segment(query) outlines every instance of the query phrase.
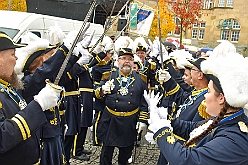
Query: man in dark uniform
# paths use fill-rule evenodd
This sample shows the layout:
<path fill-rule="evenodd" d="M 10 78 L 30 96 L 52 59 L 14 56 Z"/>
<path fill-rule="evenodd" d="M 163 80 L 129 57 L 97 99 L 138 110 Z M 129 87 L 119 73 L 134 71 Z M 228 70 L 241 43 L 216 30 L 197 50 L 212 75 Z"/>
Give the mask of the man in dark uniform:
<path fill-rule="evenodd" d="M 112 57 L 114 53 L 114 52 L 113 48 L 106 50 L 106 57 L 99 63 L 93 67 L 92 68 L 92 77 L 93 79 L 94 89 L 97 89 L 99 86 L 101 79 L 104 78 L 105 73 L 109 73 L 110 70 L 110 73 L 112 69 L 116 69 L 117 68 L 113 66 L 114 64 L 113 60 L 112 62 Z M 105 100 L 103 99 L 98 99 L 97 97 L 93 97 L 95 98 L 93 105 L 95 113 L 94 112 L 93 127 L 93 131 L 92 135 L 93 145 L 96 146 L 101 146 L 102 144 L 102 142 L 98 139 L 97 135 L 97 131 L 100 118 L 103 110 L 104 110 L 105 106 Z"/>
<path fill-rule="evenodd" d="M 106 105 L 101 118 L 99 122 L 99 127 L 98 131 L 99 139 L 103 140 L 103 145 L 100 158 L 100 165 L 108 165 L 112 164 L 112 159 L 114 148 L 118 146 L 119 150 L 118 163 L 121 165 L 126 165 L 131 154 L 137 137 L 137 132 L 145 131 L 147 123 L 148 111 L 148 107 L 143 95 L 144 90 L 148 90 L 147 89 L 146 77 L 140 75 L 132 71 L 133 63 L 133 54 L 132 49 L 128 48 L 120 48 L 119 53 L 118 63 L 119 69 L 116 71 L 112 71 L 106 79 L 100 82 L 100 86 L 95 90 L 95 94 L 99 99 L 105 97 L 105 105 Z"/>
<path fill-rule="evenodd" d="M 0 140 L 1 146 L 0 160 L 1 164 L 8 164 L 31 165 L 37 163 L 40 156 L 40 148 L 39 139 L 36 134 L 36 131 L 40 129 L 47 121 L 43 111 L 53 107 L 57 104 L 58 98 L 60 94 L 60 90 L 55 89 L 48 85 L 39 92 L 38 95 L 35 95 L 33 100 L 27 105 L 24 99 L 18 94 L 14 88 L 20 88 L 21 86 L 16 75 L 14 71 L 14 67 L 16 63 L 17 58 L 15 55 L 15 48 L 24 46 L 13 42 L 11 38 L 4 33 L 0 33 L 0 92 L 0 123 L 1 127 L 0 132 L 1 136 Z"/>
<path fill-rule="evenodd" d="M 157 68 L 157 65 L 155 61 L 147 56 L 148 46 L 143 37 L 139 37 L 134 40 L 134 51 L 135 51 L 137 56 L 141 59 L 142 64 L 142 68 L 139 69 L 139 73 L 142 74 L 146 75 L 147 79 L 148 88 L 154 90 L 156 89 L 155 86 L 157 83 L 155 79 L 156 72 Z"/>

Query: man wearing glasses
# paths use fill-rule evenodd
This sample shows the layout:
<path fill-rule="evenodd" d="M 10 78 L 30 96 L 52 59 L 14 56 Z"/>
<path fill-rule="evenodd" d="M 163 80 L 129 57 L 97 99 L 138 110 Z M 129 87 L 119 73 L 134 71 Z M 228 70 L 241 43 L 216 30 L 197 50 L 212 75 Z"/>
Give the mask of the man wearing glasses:
<path fill-rule="evenodd" d="M 108 77 L 101 81 L 99 87 L 95 90 L 95 94 L 98 99 L 105 98 L 105 108 L 99 122 L 98 134 L 99 138 L 103 141 L 103 145 L 101 153 L 100 162 L 101 165 L 108 165 L 112 164 L 112 158 L 114 149 L 116 146 L 119 150 L 118 163 L 120 165 L 126 165 L 131 155 L 137 136 L 137 131 L 145 133 L 147 123 L 148 113 L 148 107 L 146 102 L 143 96 L 144 90 L 148 90 L 147 89 L 146 77 L 131 71 L 134 64 L 134 58 L 133 54 L 132 49 L 128 48 L 120 48 L 118 55 L 118 69 L 115 71 L 112 70 Z"/>

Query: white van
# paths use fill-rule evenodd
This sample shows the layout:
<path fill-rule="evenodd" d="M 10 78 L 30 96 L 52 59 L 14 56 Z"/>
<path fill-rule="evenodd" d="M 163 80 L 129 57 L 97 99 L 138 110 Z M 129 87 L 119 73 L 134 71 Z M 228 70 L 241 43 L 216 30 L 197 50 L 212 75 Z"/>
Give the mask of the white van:
<path fill-rule="evenodd" d="M 38 36 L 42 38 L 47 38 L 48 35 L 47 35 L 49 27 L 54 26 L 56 21 L 62 29 L 66 34 L 70 31 L 75 30 L 79 31 L 82 25 L 83 25 L 83 21 L 80 21 L 69 19 L 57 17 L 45 15 L 33 13 L 24 12 L 12 11 L 0 10 L 0 31 L 2 31 L 9 35 L 15 42 L 20 42 L 20 39 L 23 33 L 27 31 L 33 32 L 34 33 Z M 96 30 L 94 36 L 93 40 L 98 40 L 101 35 L 102 35 L 104 31 L 103 26 L 99 24 L 91 23 L 89 28 L 86 33 L 88 37 L 94 29 Z"/>

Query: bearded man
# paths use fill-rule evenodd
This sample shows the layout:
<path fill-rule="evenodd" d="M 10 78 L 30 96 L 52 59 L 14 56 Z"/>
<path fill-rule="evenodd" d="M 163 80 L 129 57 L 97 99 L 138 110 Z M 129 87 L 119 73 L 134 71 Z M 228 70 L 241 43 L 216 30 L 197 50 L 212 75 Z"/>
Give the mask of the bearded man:
<path fill-rule="evenodd" d="M 15 54 L 15 49 L 22 47 L 25 45 L 18 44 L 13 41 L 6 33 L 0 32 L 0 126 L 0 147 L 1 145 L 0 154 L 0 160 L 1 164 L 6 164 L 31 165 L 37 163 L 40 155 L 40 147 L 39 138 L 36 133 L 47 121 L 43 111 L 57 105 L 58 98 L 60 95 L 61 90 L 56 89 L 47 84 L 34 98 L 28 105 L 21 95 L 16 92 L 16 88 L 21 88 L 22 86 L 16 75 L 14 71 L 14 67 L 18 58 Z"/>
<path fill-rule="evenodd" d="M 143 96 L 144 90 L 147 90 L 147 86 L 146 77 L 140 75 L 132 71 L 134 60 L 132 49 L 128 48 L 120 48 L 118 58 L 118 65 L 119 69 L 110 71 L 107 77 L 105 73 L 105 80 L 101 81 L 99 87 L 95 90 L 95 94 L 98 99 L 105 98 L 105 105 L 106 105 L 99 123 L 98 133 L 99 139 L 103 141 L 103 145 L 100 158 L 100 165 L 107 165 L 112 164 L 112 158 L 114 149 L 116 146 L 119 150 L 118 163 L 120 165 L 127 165 L 129 156 L 131 156 L 133 147 L 137 137 L 137 133 L 144 133 L 147 125 L 148 111 L 148 106 Z"/>

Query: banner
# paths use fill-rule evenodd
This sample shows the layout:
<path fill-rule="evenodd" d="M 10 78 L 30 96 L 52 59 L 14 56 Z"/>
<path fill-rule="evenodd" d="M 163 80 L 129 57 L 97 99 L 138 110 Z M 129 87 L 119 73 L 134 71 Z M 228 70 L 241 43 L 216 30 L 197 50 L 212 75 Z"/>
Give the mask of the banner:
<path fill-rule="evenodd" d="M 137 3 L 133 3 L 131 7 L 130 18 L 130 29 L 135 29 L 133 30 L 137 29 L 137 18 L 138 4 Z"/>
<path fill-rule="evenodd" d="M 130 29 L 130 32 L 136 33 L 142 35 L 148 36 L 152 22 L 154 17 L 154 13 L 152 11 L 140 9 L 137 16 L 137 29 L 135 30 Z"/>

